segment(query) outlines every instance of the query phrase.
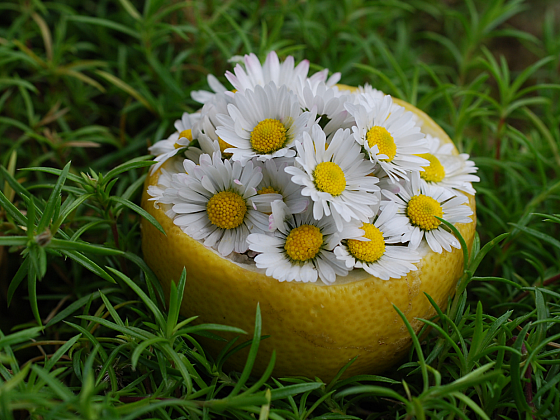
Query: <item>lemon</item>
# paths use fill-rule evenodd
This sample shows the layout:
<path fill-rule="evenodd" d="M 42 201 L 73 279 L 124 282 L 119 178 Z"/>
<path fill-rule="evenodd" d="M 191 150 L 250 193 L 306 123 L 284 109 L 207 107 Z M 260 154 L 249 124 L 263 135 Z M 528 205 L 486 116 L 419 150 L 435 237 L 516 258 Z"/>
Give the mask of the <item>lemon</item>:
<path fill-rule="evenodd" d="M 438 254 L 426 248 L 417 270 L 400 279 L 380 280 L 360 270 L 354 270 L 346 277 L 338 278 L 335 284 L 280 282 L 267 276 L 253 265 L 232 262 L 183 233 L 163 212 L 148 201 L 147 186 L 157 184 L 159 172 L 147 178 L 141 206 L 159 221 L 168 236 L 162 234 L 146 220 L 142 220 L 142 243 L 145 260 L 155 273 L 168 294 L 170 281 L 178 281 L 184 266 L 187 271 L 187 281 L 181 312 L 185 317 L 198 316 L 196 323 L 217 323 L 239 327 L 252 334 L 257 303 L 259 302 L 262 316 L 262 334 L 271 336 L 261 342 L 253 372 L 256 376 L 264 371 L 275 349 L 276 353 L 275 376 L 295 375 L 330 380 L 344 365 L 357 356 L 357 360 L 346 370 L 344 377 L 359 374 L 379 373 L 396 363 L 407 353 L 411 345 L 411 337 L 393 305 L 401 310 L 417 332 L 424 324 L 416 318 L 430 318 L 436 313 L 424 293 L 430 295 L 440 307 L 445 307 L 463 270 L 463 253 L 458 249 Z M 424 113 L 408 103 L 394 99 L 396 103 L 415 113 L 422 122 L 422 131 L 450 143 L 450 139 L 440 127 Z M 456 225 L 470 248 L 475 234 L 475 215 L 472 223 Z M 238 352 L 229 359 L 225 368 L 241 370 L 246 362 L 247 352 Z M 204 348 L 215 356 L 225 346 L 223 342 L 201 338 Z M 469 205 L 475 212 L 475 200 L 471 195 Z"/>

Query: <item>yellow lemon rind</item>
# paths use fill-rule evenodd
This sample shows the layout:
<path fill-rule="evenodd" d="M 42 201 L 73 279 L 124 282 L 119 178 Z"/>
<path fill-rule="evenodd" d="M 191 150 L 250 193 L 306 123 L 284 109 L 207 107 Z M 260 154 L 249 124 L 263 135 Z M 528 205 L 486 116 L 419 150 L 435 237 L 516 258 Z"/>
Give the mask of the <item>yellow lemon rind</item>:
<path fill-rule="evenodd" d="M 400 360 L 410 348 L 411 338 L 405 326 L 393 306 L 399 307 L 417 332 L 424 324 L 416 318 L 431 318 L 436 313 L 426 297 L 425 292 L 441 307 L 445 307 L 449 296 L 453 295 L 457 282 L 463 271 L 463 255 L 460 249 L 438 254 L 428 250 L 415 271 L 399 279 L 382 280 L 368 275 L 362 275 L 363 280 L 339 283 L 329 286 L 291 282 L 280 282 L 249 266 L 231 261 L 188 236 L 167 217 L 162 209 L 155 208 L 146 191 L 149 185 L 156 185 L 159 172 L 147 178 L 142 199 L 142 207 L 160 223 L 166 232 L 166 237 L 146 220 L 142 219 L 142 243 L 145 259 L 160 281 L 165 292 L 169 293 L 170 282 L 178 280 L 184 266 L 187 271 L 187 282 L 181 312 L 185 317 L 198 316 L 195 323 L 215 323 L 240 327 L 249 334 L 239 341 L 252 337 L 257 303 L 261 304 L 262 334 L 271 336 L 261 341 L 253 374 L 258 375 L 265 370 L 273 351 L 276 351 L 275 376 L 295 375 L 330 380 L 344 365 L 357 356 L 357 360 L 345 371 L 344 378 L 356 374 L 381 372 Z M 445 142 L 452 142 L 444 131 L 426 115 L 409 104 L 403 103 L 423 120 L 423 132 L 429 132 Z M 475 234 L 476 222 L 473 214 L 473 223 L 457 225 L 470 250 Z M 225 367 L 241 371 L 246 361 L 247 352 L 238 352 L 228 360 Z M 200 337 L 205 350 L 216 356 L 226 343 Z M 475 199 L 470 195 L 469 205 L 475 212 Z M 231 339 L 232 335 L 225 334 L 224 338 Z"/>

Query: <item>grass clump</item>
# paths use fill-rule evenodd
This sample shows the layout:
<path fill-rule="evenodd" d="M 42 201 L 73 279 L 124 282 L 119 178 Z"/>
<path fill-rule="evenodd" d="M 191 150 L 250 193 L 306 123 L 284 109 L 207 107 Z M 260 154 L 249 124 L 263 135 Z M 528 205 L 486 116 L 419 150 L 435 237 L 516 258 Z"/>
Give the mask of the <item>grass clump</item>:
<path fill-rule="evenodd" d="M 46 2 L 0 3 L 0 282 L 0 419 L 269 418 L 273 419 L 338 418 L 447 418 L 482 419 L 555 418 L 560 410 L 559 373 L 560 189 L 560 12 L 555 2 L 491 1 L 334 1 L 284 2 L 150 1 Z M 263 58 L 270 49 L 341 73 L 346 84 L 366 83 L 424 109 L 450 134 L 461 152 L 469 153 L 479 168 L 480 183 L 477 187 L 478 237 L 455 296 L 447 308 L 438 308 L 438 319 L 422 320 L 432 331 L 414 338 L 414 349 L 400 367 L 381 376 L 362 375 L 325 384 L 318 378 L 270 378 L 270 369 L 261 379 L 250 375 L 260 339 L 260 315 L 257 308 L 254 338 L 230 343 L 216 360 L 209 356 L 196 339 L 222 331 L 244 333 L 232 327 L 216 325 L 194 326 L 178 314 L 185 277 L 172 289 L 170 302 L 165 305 L 160 285 L 141 257 L 139 223 L 142 216 L 159 226 L 137 203 L 150 161 L 145 148 L 167 135 L 182 112 L 198 109 L 189 92 L 206 88 L 205 75 L 223 73 L 231 56 L 253 52 Z M 222 367 L 229 354 L 249 346 L 250 356 L 243 372 L 224 372 Z"/>

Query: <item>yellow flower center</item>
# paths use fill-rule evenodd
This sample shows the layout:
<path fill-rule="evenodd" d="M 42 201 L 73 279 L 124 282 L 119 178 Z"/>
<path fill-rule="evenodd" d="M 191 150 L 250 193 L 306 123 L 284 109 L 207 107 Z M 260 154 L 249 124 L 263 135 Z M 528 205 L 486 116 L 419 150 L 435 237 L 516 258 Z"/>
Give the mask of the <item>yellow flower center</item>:
<path fill-rule="evenodd" d="M 346 181 L 344 173 L 340 167 L 333 162 L 323 162 L 318 164 L 313 172 L 314 183 L 319 191 L 330 193 L 331 195 L 336 196 L 340 195 L 344 190 L 346 186 Z"/>
<path fill-rule="evenodd" d="M 234 192 L 223 191 L 216 194 L 209 199 L 206 209 L 208 217 L 211 223 L 222 229 L 235 229 L 243 223 L 247 209 L 246 203 L 242 196 Z"/>
<path fill-rule="evenodd" d="M 190 141 L 192 141 L 193 140 L 192 135 L 192 130 L 190 129 L 186 129 L 188 130 L 184 130 L 179 134 L 179 138 L 186 138 Z M 175 149 L 177 149 L 185 147 L 184 145 L 181 145 L 177 143 L 175 143 L 174 146 Z"/>
<path fill-rule="evenodd" d="M 286 128 L 279 120 L 273 119 L 265 119 L 257 124 L 251 134 L 250 140 L 253 150 L 261 154 L 269 154 L 281 149 L 286 142 Z"/>
<path fill-rule="evenodd" d="M 443 217 L 443 211 L 441 206 L 434 198 L 420 194 L 411 198 L 407 206 L 406 213 L 412 224 L 419 227 L 424 230 L 430 230 L 438 228 L 441 223 L 441 221 L 434 216 Z"/>
<path fill-rule="evenodd" d="M 279 194 L 281 193 L 271 186 L 269 186 L 263 188 L 256 193 L 260 194 Z"/>
<path fill-rule="evenodd" d="M 234 147 L 233 146 L 223 140 L 219 137 L 218 136 L 218 141 L 221 153 L 224 158 L 228 159 L 234 154 L 230 153 L 224 153 L 225 149 L 230 148 Z"/>
<path fill-rule="evenodd" d="M 370 148 L 377 145 L 379 150 L 379 154 L 383 154 L 389 157 L 386 159 L 380 159 L 383 161 L 391 162 L 396 155 L 397 147 L 391 134 L 384 127 L 378 126 L 374 126 L 368 131 L 367 136 L 367 141 Z"/>
<path fill-rule="evenodd" d="M 445 170 L 443 166 L 437 157 L 429 153 L 416 155 L 429 161 L 429 166 L 423 166 L 424 171 L 421 171 L 420 174 L 421 178 L 428 182 L 434 182 L 436 183 L 442 181 L 445 176 Z"/>
<path fill-rule="evenodd" d="M 318 227 L 311 225 L 303 225 L 291 230 L 287 238 L 284 247 L 288 255 L 292 260 L 304 262 L 314 258 L 318 253 L 323 243 L 323 235 Z"/>
<path fill-rule="evenodd" d="M 368 223 L 364 223 L 362 228 L 365 232 L 364 237 L 371 240 L 369 242 L 350 239 L 347 243 L 348 248 L 353 257 L 361 261 L 368 263 L 373 263 L 383 256 L 385 249 L 385 243 L 382 232 L 372 224 Z"/>

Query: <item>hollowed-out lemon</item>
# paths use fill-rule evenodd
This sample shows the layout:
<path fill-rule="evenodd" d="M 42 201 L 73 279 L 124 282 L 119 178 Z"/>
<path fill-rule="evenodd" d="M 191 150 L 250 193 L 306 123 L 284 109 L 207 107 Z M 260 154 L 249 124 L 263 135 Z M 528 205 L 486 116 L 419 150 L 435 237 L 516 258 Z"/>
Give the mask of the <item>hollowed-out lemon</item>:
<path fill-rule="evenodd" d="M 392 365 L 404 356 L 411 346 L 411 338 L 393 304 L 403 312 L 415 330 L 419 330 L 423 324 L 415 318 L 430 318 L 436 313 L 424 293 L 430 295 L 438 305 L 444 307 L 449 296 L 453 294 L 463 268 L 463 253 L 458 249 L 438 254 L 424 247 L 422 259 L 417 270 L 400 279 L 380 280 L 360 270 L 353 270 L 349 276 L 337 279 L 336 284 L 327 286 L 319 282 L 315 284 L 277 281 L 252 266 L 232 262 L 183 233 L 163 212 L 148 201 L 147 186 L 156 184 L 159 176 L 158 171 L 147 179 L 141 206 L 157 219 L 168 235 L 163 235 L 147 221 L 142 220 L 142 243 L 145 260 L 155 273 L 167 293 L 171 281 L 178 281 L 184 266 L 187 271 L 187 281 L 181 312 L 186 317 L 199 316 L 195 322 L 224 324 L 239 327 L 251 334 L 254 327 L 256 305 L 260 303 L 262 318 L 262 334 L 271 336 L 261 342 L 253 374 L 262 373 L 268 364 L 273 350 L 277 350 L 274 376 L 299 375 L 329 380 L 354 357 L 359 356 L 345 373 L 344 377 L 362 373 L 379 373 Z M 438 137 L 445 142 L 452 142 L 444 131 L 427 115 L 410 104 L 394 99 L 396 103 L 415 113 L 422 122 L 422 131 Z M 472 223 L 456 225 L 470 248 L 475 234 L 475 215 Z M 245 363 L 247 353 L 237 352 L 225 366 L 240 371 Z M 205 349 L 216 356 L 222 348 L 224 342 L 202 339 Z M 475 212 L 475 200 L 471 195 L 469 205 Z"/>

